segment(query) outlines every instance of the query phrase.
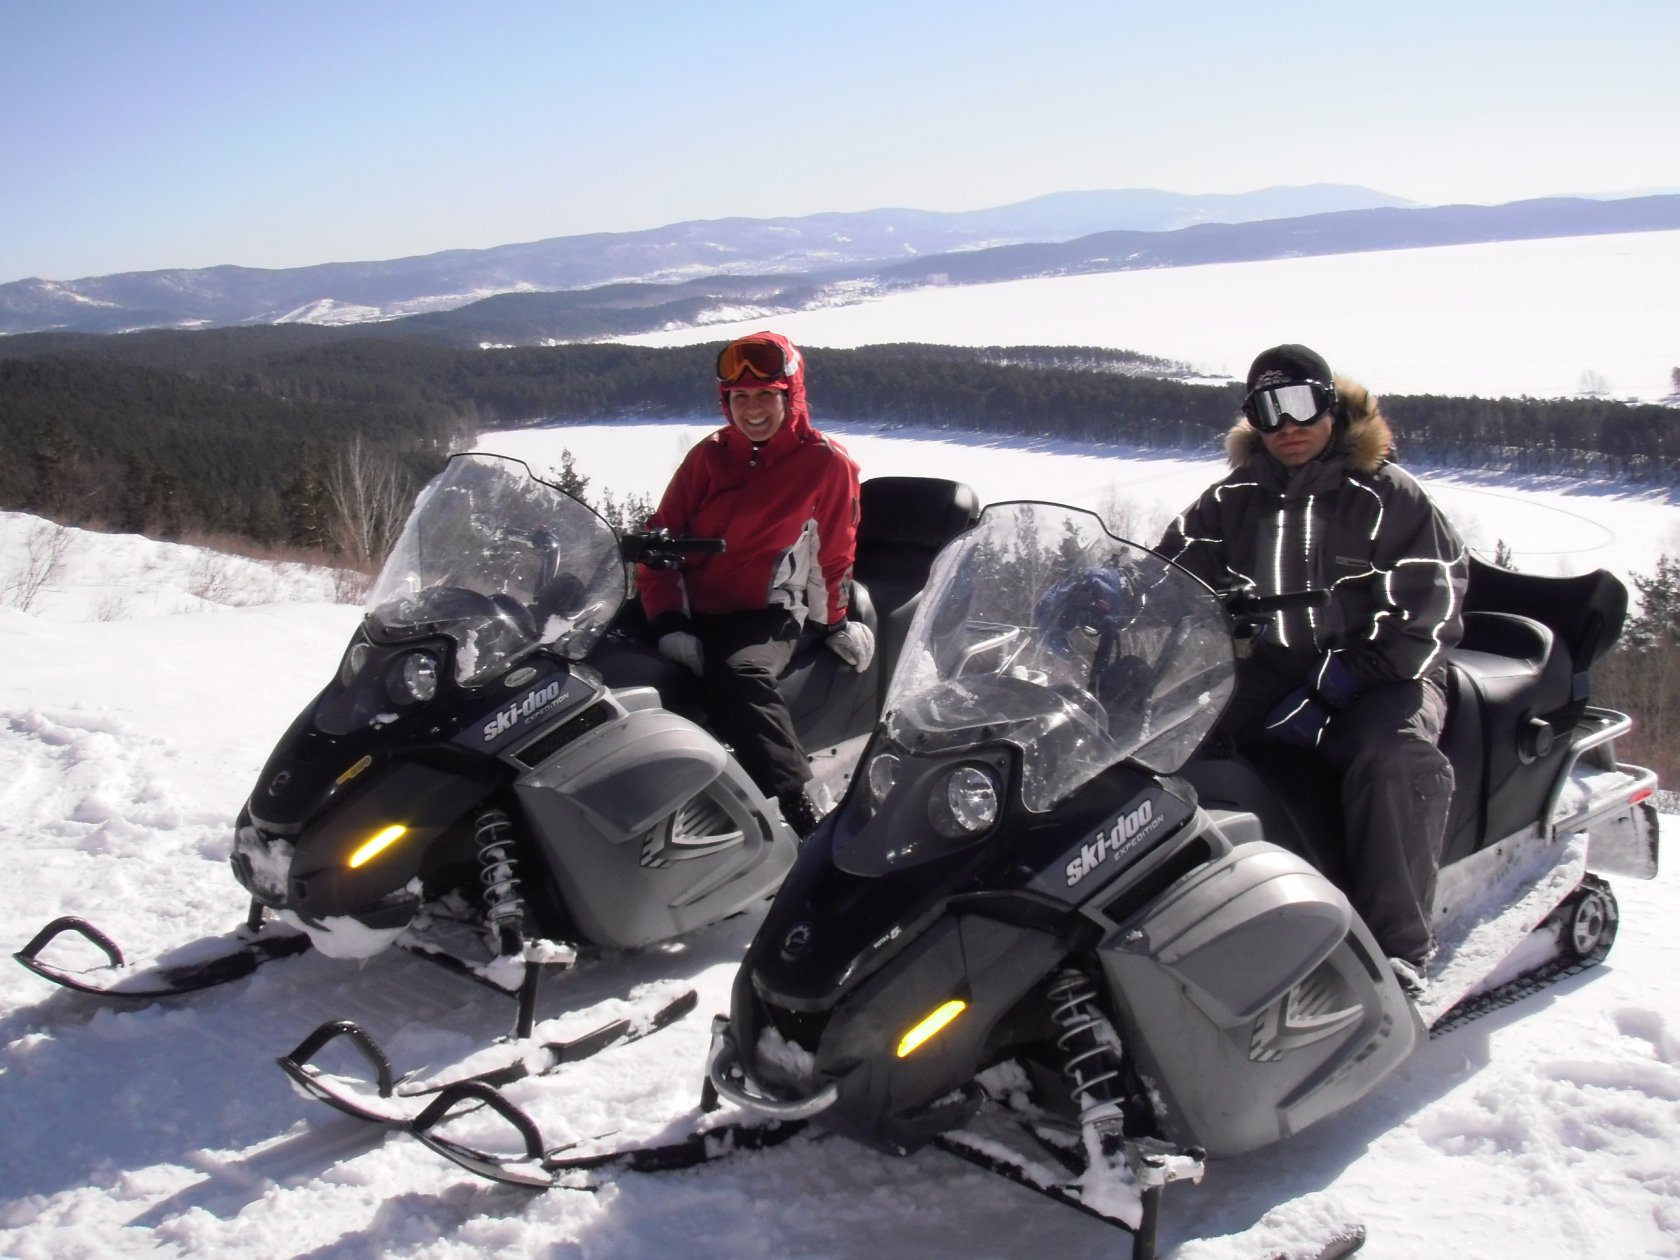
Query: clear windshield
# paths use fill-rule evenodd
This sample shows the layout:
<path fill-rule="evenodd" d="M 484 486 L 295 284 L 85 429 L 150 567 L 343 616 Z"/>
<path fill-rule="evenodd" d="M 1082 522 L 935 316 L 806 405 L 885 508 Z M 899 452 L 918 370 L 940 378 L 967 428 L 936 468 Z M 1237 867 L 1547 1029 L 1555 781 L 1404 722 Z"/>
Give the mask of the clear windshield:
<path fill-rule="evenodd" d="M 591 508 L 535 477 L 523 462 L 494 455 L 454 455 L 442 473 L 424 488 L 368 598 L 366 626 L 370 637 L 384 643 L 443 633 L 456 642 L 456 678 L 468 686 L 540 644 L 551 644 L 572 660 L 582 659 L 600 637 L 628 595 L 627 574 L 613 530 Z"/>
<path fill-rule="evenodd" d="M 937 559 L 888 693 L 886 733 L 907 751 L 956 751 L 1002 738 L 1023 750 L 1023 802 L 1033 810 L 1048 810 L 1101 771 L 1127 758 L 1159 774 L 1179 770 L 1211 729 L 1234 689 L 1234 659 L 1228 619 L 1211 590 L 1148 549 L 1115 538 L 1088 512 L 1059 505 L 1019 502 L 988 506 L 975 528 L 952 543 Z"/>

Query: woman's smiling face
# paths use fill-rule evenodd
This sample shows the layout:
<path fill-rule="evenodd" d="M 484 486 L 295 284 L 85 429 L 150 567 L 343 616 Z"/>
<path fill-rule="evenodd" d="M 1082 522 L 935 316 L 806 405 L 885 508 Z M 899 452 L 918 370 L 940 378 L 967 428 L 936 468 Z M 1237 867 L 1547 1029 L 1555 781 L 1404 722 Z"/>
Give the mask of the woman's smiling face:
<path fill-rule="evenodd" d="M 727 391 L 731 419 L 736 428 L 754 442 L 766 442 L 780 428 L 786 417 L 785 391 L 779 389 L 767 388 L 732 388 Z"/>

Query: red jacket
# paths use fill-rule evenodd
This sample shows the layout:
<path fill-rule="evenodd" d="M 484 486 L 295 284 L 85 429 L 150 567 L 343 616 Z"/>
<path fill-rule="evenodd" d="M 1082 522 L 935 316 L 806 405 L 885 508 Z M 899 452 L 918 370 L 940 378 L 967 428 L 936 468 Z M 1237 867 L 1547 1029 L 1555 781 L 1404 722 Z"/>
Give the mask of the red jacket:
<path fill-rule="evenodd" d="M 716 614 L 787 606 L 795 616 L 837 625 L 846 617 L 859 516 L 859 470 L 841 446 L 812 427 L 805 401 L 802 358 L 788 385 L 785 421 L 759 450 L 732 424 L 711 434 L 688 452 L 668 486 L 648 527 L 669 529 L 672 535 L 725 538 L 725 552 L 688 558 L 680 570 L 638 567 L 638 593 L 656 635 L 683 628 L 688 613 Z"/>

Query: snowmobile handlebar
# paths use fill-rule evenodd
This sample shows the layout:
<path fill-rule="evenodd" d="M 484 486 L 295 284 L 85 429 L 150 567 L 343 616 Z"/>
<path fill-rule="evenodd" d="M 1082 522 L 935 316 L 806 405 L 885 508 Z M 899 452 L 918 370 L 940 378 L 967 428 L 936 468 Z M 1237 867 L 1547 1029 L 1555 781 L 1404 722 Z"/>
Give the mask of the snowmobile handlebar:
<path fill-rule="evenodd" d="M 727 541 L 721 538 L 674 537 L 666 530 L 625 533 L 620 540 L 620 553 L 624 560 L 643 563 L 655 568 L 672 566 L 688 555 L 723 553 Z"/>
<path fill-rule="evenodd" d="M 1275 612 L 1299 608 L 1322 607 L 1330 602 L 1330 590 L 1308 590 L 1285 592 L 1269 596 L 1254 595 L 1251 588 L 1238 588 L 1221 595 L 1226 608 L 1233 617 L 1243 620 L 1268 616 Z"/>

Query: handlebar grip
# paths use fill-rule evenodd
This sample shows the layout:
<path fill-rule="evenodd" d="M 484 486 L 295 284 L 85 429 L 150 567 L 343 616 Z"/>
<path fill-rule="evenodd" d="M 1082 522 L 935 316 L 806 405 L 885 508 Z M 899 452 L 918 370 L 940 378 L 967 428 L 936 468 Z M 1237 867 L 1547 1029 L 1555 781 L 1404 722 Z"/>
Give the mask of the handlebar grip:
<path fill-rule="evenodd" d="M 1238 616 L 1254 616 L 1298 608 L 1321 607 L 1330 603 L 1331 593 L 1327 590 L 1307 590 L 1281 593 L 1269 596 L 1257 596 L 1239 592 L 1228 598 L 1227 607 L 1232 614 Z"/>
<path fill-rule="evenodd" d="M 626 534 L 621 538 L 620 551 L 625 560 L 641 561 L 656 565 L 661 563 L 670 564 L 682 556 L 723 553 L 726 549 L 726 540 L 719 538 L 687 537 L 681 538 L 654 532 Z"/>

